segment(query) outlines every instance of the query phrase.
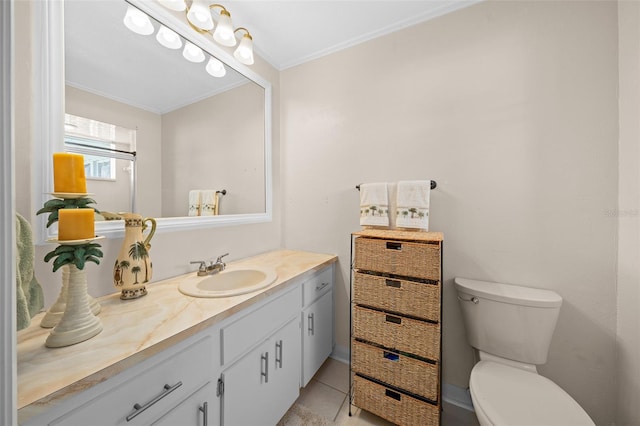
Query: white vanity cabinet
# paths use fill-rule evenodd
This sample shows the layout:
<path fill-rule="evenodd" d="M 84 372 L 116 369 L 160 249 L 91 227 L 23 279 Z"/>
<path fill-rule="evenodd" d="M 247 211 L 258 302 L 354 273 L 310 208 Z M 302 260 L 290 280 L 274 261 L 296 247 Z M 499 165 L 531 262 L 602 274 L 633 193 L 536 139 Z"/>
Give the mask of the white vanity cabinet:
<path fill-rule="evenodd" d="M 225 306 L 217 312 L 221 317 L 202 329 L 202 322 L 191 324 L 198 330 L 183 339 L 173 335 L 148 347 L 143 351 L 131 353 L 118 364 L 101 363 L 112 371 L 97 370 L 54 394 L 42 399 L 26 407 L 21 425 L 34 426 L 51 425 L 64 426 L 109 425 L 210 426 L 275 425 L 299 397 L 301 384 L 306 384 L 330 354 L 333 344 L 333 262 L 321 269 L 307 265 L 277 287 L 255 295 L 255 300 L 220 299 L 195 303 L 190 299 L 178 299 L 175 303 L 185 303 L 177 312 Z M 87 342 L 84 350 L 71 355 L 85 360 L 90 356 L 107 358 L 108 353 L 140 343 L 121 339 L 110 345 L 96 340 Z M 173 300 L 177 288 L 169 285 L 154 288 L 158 297 Z M 63 353 L 42 349 L 42 359 L 48 359 Z M 154 327 L 162 327 L 166 320 L 163 316 Z M 29 364 L 31 369 L 41 367 L 42 362 Z M 98 350 L 91 347 L 94 342 L 102 344 Z M 332 259 L 322 254 L 321 263 Z M 291 251 L 284 258 L 290 261 Z M 31 382 L 30 391 L 37 387 Z M 154 335 L 150 332 L 144 338 Z M 64 396 L 70 390 L 72 395 Z"/>
<path fill-rule="evenodd" d="M 64 404 L 51 410 L 44 415 L 30 420 L 27 425 L 74 425 L 150 425 L 178 407 L 189 405 L 202 405 L 205 401 L 209 407 L 217 412 L 215 388 L 207 385 L 219 374 L 214 347 L 214 338 L 205 331 L 154 356 L 104 382 L 97 385 L 77 395 Z M 192 410 L 194 415 L 188 416 L 180 424 L 186 426 L 203 426 L 203 416 Z"/>
<path fill-rule="evenodd" d="M 218 402 L 216 396 L 215 384 L 208 383 L 207 384 L 188 397 L 188 398 L 157 421 L 153 423 L 153 426 L 170 426 L 185 425 L 212 426 L 218 424 L 217 420 L 219 416 L 217 408 Z"/>
<path fill-rule="evenodd" d="M 333 320 L 334 316 L 333 309 L 333 267 L 331 266 L 321 271 L 304 283 L 303 288 L 302 333 L 302 386 L 305 387 L 331 353 L 333 349 Z"/>
<path fill-rule="evenodd" d="M 297 317 L 290 321 L 270 338 L 225 370 L 222 376 L 224 383 L 224 392 L 222 398 L 222 424 L 237 426 L 275 425 L 299 396 L 300 346 L 300 325 Z"/>
<path fill-rule="evenodd" d="M 223 425 L 243 426 L 241 425 L 276 424 L 298 397 L 300 384 L 301 345 L 300 324 L 300 303 L 302 291 L 300 286 L 295 286 L 273 299 L 268 299 L 267 303 L 249 312 L 232 322 L 221 327 L 223 369 L 222 375 L 221 418 Z"/>

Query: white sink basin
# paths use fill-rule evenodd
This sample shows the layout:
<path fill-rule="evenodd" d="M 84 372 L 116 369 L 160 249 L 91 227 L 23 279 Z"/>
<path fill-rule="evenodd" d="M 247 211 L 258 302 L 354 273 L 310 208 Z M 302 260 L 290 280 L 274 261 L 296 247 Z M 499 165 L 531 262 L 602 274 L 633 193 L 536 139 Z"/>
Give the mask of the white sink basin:
<path fill-rule="evenodd" d="M 179 290 L 183 293 L 190 296 L 207 298 L 226 297 L 248 293 L 261 289 L 270 285 L 276 280 L 277 276 L 276 272 L 272 269 L 257 267 L 235 267 L 231 266 L 223 271 L 215 274 L 206 276 L 198 276 L 194 275 L 187 278 L 179 284 Z"/>

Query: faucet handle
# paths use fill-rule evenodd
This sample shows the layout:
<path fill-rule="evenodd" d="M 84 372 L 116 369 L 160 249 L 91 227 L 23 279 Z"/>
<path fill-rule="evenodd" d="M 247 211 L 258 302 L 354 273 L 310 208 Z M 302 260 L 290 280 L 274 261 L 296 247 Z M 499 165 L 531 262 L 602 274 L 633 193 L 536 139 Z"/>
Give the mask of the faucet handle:
<path fill-rule="evenodd" d="M 227 253 L 222 255 L 217 258 L 216 263 L 223 263 L 222 260 L 222 258 L 229 255 L 229 253 Z"/>
<path fill-rule="evenodd" d="M 190 264 L 199 264 L 199 271 L 206 271 L 206 262 L 204 261 L 190 261 Z"/>

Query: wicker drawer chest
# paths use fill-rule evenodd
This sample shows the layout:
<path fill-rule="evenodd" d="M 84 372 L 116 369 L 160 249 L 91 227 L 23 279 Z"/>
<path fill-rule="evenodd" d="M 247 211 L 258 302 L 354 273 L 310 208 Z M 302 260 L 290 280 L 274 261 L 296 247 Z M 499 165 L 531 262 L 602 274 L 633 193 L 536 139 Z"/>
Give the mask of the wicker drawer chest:
<path fill-rule="evenodd" d="M 436 232 L 416 232 L 393 230 L 364 230 L 352 234 L 353 247 L 351 364 L 352 404 L 399 425 L 436 426 L 440 424 L 441 328 L 441 305 L 442 275 L 441 266 L 443 234 Z"/>

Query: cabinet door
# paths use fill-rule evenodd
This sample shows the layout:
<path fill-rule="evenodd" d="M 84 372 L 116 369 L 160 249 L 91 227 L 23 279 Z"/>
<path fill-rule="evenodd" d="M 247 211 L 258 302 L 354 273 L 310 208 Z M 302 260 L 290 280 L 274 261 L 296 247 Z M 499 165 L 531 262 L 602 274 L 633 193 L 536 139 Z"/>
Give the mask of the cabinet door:
<path fill-rule="evenodd" d="M 273 378 L 271 398 L 271 409 L 269 413 L 265 415 L 266 424 L 276 424 L 293 404 L 299 396 L 300 384 L 301 358 L 300 321 L 296 318 L 290 322 L 273 336 L 270 341 L 274 355 L 273 360 Z"/>
<path fill-rule="evenodd" d="M 223 424 L 233 426 L 250 426 L 276 424 L 298 397 L 300 378 L 300 333 L 298 318 L 292 320 L 263 343 L 236 362 L 223 373 L 224 389 L 222 414 Z"/>
<path fill-rule="evenodd" d="M 209 383 L 189 397 L 168 413 L 152 425 L 157 426 L 213 426 L 219 424 L 219 412 L 218 410 L 219 404 L 216 392 L 215 386 Z"/>
<path fill-rule="evenodd" d="M 302 360 L 302 384 L 304 388 L 307 384 L 331 353 L 333 344 L 333 294 L 331 290 L 302 312 L 302 333 L 303 337 Z"/>

